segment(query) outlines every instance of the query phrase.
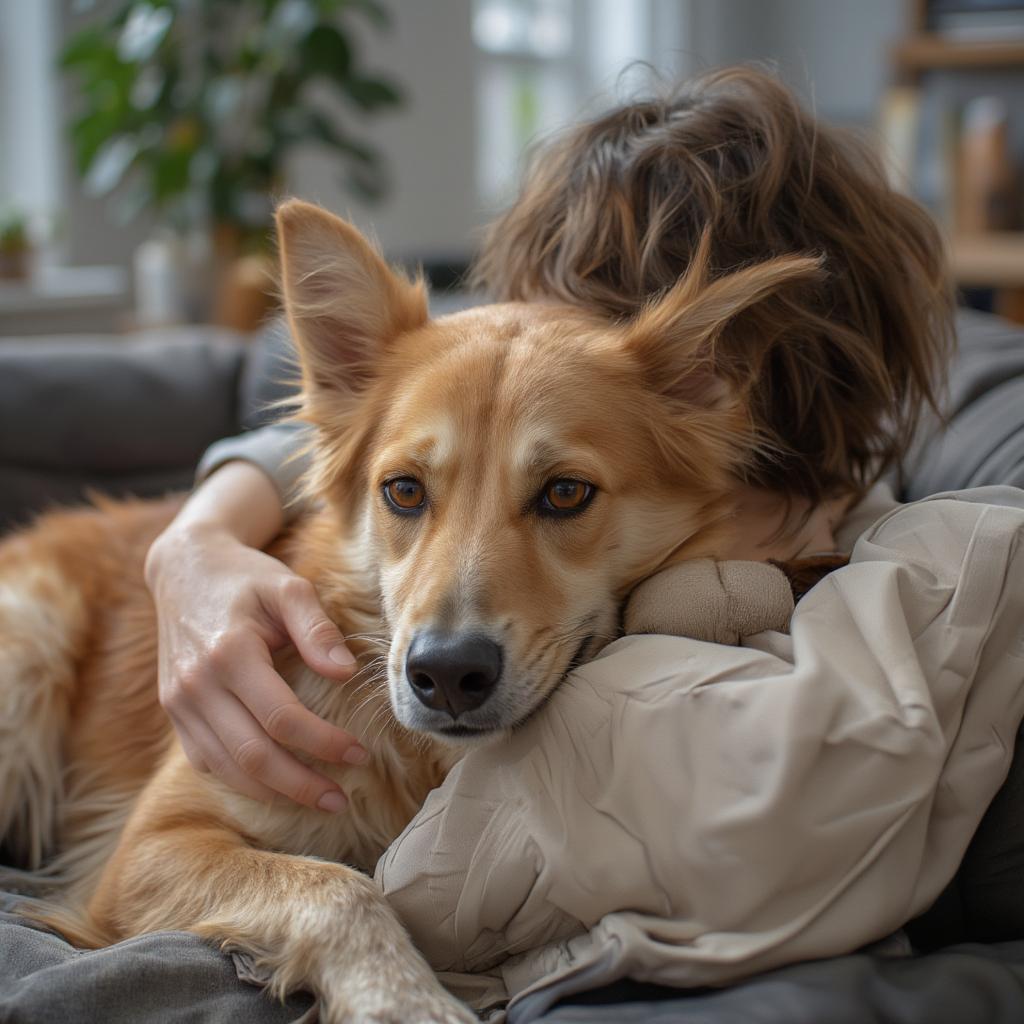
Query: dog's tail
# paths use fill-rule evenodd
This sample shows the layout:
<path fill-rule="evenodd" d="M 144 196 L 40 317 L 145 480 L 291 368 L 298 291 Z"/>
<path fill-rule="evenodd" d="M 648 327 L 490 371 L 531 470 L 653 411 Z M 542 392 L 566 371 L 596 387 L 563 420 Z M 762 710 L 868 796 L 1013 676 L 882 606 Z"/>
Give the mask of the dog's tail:
<path fill-rule="evenodd" d="M 57 933 L 77 948 L 95 949 L 110 945 L 116 940 L 95 923 L 83 907 L 71 905 L 60 905 L 36 898 L 27 898 L 14 906 L 14 913 L 37 925 Z"/>

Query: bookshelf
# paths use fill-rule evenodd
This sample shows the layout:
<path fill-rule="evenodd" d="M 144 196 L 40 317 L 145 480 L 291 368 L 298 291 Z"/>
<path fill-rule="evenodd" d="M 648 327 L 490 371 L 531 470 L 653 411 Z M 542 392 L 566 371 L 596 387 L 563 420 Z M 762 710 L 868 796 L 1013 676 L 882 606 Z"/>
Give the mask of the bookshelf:
<path fill-rule="evenodd" d="M 1024 34 L 1002 31 L 994 24 L 990 33 L 973 28 L 965 33 L 939 31 L 935 24 L 935 9 L 957 7 L 943 0 L 910 0 L 910 33 L 892 47 L 890 57 L 895 93 L 902 93 L 899 102 L 911 104 L 915 117 L 930 91 L 970 99 L 974 87 L 980 97 L 1005 87 L 1005 101 L 1013 120 L 1024 116 L 1020 98 L 1024 93 Z M 947 222 L 951 263 L 957 283 L 964 288 L 993 289 L 996 311 L 1024 321 L 1024 168 L 1018 163 L 1014 170 L 1019 185 L 1015 217 L 998 230 L 963 230 L 956 212 L 965 187 L 962 137 L 951 145 L 948 137 L 940 141 L 949 149 L 944 155 L 950 190 L 938 209 Z M 908 159 L 908 139 L 902 138 L 903 158 Z M 947 122 L 957 121 L 960 111 L 948 113 Z M 949 123 L 939 127 L 938 135 L 949 134 Z M 905 134 L 908 130 L 904 124 L 899 130 Z"/>
<path fill-rule="evenodd" d="M 938 69 L 966 69 L 981 70 L 995 68 L 1024 68 L 1024 39 L 1007 41 L 962 41 L 950 40 L 931 33 L 920 32 L 898 43 L 893 47 L 892 58 L 897 70 L 907 77 Z"/>
<path fill-rule="evenodd" d="M 950 241 L 950 258 L 957 281 L 963 286 L 972 287 L 1017 288 L 1024 286 L 1024 231 L 1012 232 L 996 232 L 973 235 L 953 235 Z"/>

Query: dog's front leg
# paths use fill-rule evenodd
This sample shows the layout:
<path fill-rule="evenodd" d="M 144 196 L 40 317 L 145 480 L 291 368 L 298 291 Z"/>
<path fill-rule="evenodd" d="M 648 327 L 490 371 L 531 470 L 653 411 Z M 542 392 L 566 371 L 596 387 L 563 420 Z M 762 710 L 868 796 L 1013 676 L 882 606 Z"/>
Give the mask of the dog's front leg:
<path fill-rule="evenodd" d="M 90 904 L 90 917 L 114 938 L 165 928 L 193 931 L 226 948 L 248 949 L 270 971 L 272 991 L 279 996 L 298 989 L 312 990 L 321 1000 L 321 1019 L 328 1024 L 411 1024 L 415 1022 L 447 1024 L 477 1019 L 442 988 L 371 879 L 346 866 L 313 858 L 258 850 L 219 819 L 132 821 Z"/>

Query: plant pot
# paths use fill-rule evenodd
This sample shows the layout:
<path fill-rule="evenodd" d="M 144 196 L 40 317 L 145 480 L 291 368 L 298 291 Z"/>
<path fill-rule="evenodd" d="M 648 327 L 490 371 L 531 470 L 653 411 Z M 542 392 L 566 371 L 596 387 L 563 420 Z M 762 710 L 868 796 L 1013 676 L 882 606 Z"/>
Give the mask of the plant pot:
<path fill-rule="evenodd" d="M 4 251 L 0 249 L 0 280 L 25 280 L 30 276 L 31 264 L 31 251 L 27 248 Z"/>
<path fill-rule="evenodd" d="M 257 329 L 277 303 L 275 282 L 276 268 L 273 258 L 266 250 L 247 251 L 242 234 L 233 224 L 217 224 L 213 230 L 214 288 L 211 319 L 214 323 L 248 333 Z"/>
<path fill-rule="evenodd" d="M 221 269 L 218 275 L 218 287 L 213 318 L 215 323 L 244 332 L 256 331 L 276 304 L 274 293 L 274 264 L 266 254 L 251 254 L 237 258 Z"/>

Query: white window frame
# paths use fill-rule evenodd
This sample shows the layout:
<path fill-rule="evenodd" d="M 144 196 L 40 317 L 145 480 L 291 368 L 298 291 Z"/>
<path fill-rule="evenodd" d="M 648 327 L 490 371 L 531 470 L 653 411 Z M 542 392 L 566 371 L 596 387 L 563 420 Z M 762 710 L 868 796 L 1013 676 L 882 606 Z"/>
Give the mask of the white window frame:
<path fill-rule="evenodd" d="M 534 139 L 578 116 L 593 114 L 614 103 L 627 99 L 651 80 L 649 66 L 668 81 L 691 70 L 693 56 L 685 47 L 690 34 L 692 0 L 566 0 L 573 38 L 567 52 L 548 55 L 523 49 L 497 52 L 484 49 L 474 37 L 477 50 L 477 175 L 478 201 L 491 212 L 511 200 L 521 167 L 525 138 L 515 138 L 517 129 L 505 118 L 498 120 L 495 112 L 508 104 L 509 84 L 517 72 L 540 72 L 542 91 L 553 99 L 552 109 L 540 109 L 532 133 Z M 495 95 L 504 88 L 506 96 Z"/>
<path fill-rule="evenodd" d="M 57 216 L 63 204 L 61 145 L 62 113 L 59 106 L 59 84 L 56 66 L 57 29 L 55 0 L 0 0 L 0 207 L 8 207 L 34 221 L 50 221 Z"/>

